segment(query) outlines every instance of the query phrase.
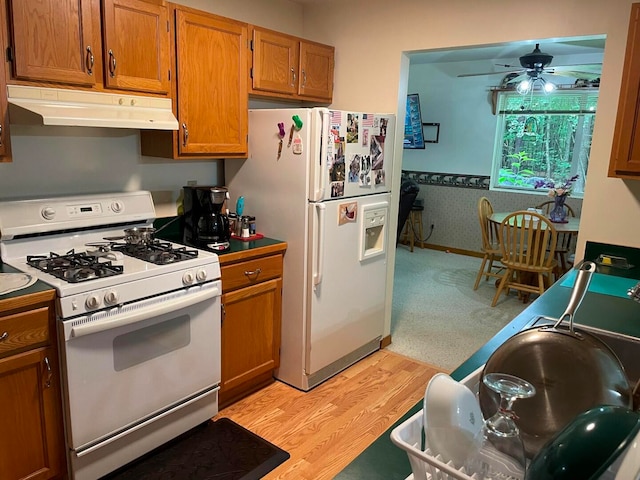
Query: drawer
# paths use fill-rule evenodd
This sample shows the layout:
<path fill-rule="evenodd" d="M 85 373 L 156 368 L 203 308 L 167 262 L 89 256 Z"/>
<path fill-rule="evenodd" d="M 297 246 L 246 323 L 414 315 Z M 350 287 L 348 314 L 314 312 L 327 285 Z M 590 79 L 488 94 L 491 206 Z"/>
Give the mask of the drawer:
<path fill-rule="evenodd" d="M 224 266 L 221 269 L 223 293 L 233 290 L 256 284 L 265 281 L 282 276 L 283 264 L 283 259 L 282 255 L 274 255 L 245 261 L 240 263 Z"/>
<path fill-rule="evenodd" d="M 0 356 L 3 356 L 14 351 L 23 350 L 27 347 L 45 345 L 50 342 L 49 333 L 49 307 L 43 307 L 6 316 L 0 317 Z"/>

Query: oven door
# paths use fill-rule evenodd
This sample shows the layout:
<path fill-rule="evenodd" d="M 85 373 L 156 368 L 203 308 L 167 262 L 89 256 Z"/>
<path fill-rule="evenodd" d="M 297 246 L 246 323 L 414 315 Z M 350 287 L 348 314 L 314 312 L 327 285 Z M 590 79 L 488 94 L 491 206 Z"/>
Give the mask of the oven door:
<path fill-rule="evenodd" d="M 221 378 L 220 355 L 220 305 L 221 283 L 216 281 L 106 310 L 92 315 L 61 321 L 61 353 L 64 370 L 68 441 L 70 449 L 80 456 L 143 426 L 194 400 L 219 388 Z M 213 413 L 217 412 L 217 395 L 213 395 L 210 402 L 215 402 Z"/>

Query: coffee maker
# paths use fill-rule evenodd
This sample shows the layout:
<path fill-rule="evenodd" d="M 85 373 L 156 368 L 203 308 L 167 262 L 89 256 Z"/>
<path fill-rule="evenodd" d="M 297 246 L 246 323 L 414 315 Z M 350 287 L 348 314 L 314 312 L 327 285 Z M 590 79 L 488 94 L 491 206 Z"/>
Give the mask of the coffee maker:
<path fill-rule="evenodd" d="M 228 216 L 221 212 L 229 190 L 223 186 L 183 186 L 184 196 L 183 200 L 184 214 L 184 242 L 195 247 L 215 251 L 227 251 L 230 246 L 230 233 Z"/>

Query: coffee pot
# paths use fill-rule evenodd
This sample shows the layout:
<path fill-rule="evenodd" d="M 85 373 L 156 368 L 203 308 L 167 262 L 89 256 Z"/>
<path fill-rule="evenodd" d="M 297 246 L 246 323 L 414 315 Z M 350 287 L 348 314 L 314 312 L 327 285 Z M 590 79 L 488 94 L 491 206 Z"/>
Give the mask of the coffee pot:
<path fill-rule="evenodd" d="M 225 186 L 185 186 L 184 191 L 184 210 L 185 220 L 184 239 L 185 243 L 201 248 L 216 251 L 224 251 L 229 249 L 230 232 L 228 216 L 222 212 L 225 200 L 229 197 L 228 190 Z"/>

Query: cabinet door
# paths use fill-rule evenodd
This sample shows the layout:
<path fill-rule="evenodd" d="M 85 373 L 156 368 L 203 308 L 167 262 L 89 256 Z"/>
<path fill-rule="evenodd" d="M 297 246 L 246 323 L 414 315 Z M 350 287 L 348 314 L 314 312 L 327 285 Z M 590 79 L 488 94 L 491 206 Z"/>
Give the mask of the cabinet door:
<path fill-rule="evenodd" d="M 334 62 L 334 47 L 301 41 L 300 46 L 300 77 L 298 95 L 326 99 L 331 101 L 333 92 Z"/>
<path fill-rule="evenodd" d="M 176 9 L 177 98 L 179 127 L 179 154 L 247 154 L 248 97 L 247 86 L 247 24 L 212 15 L 200 14 Z"/>
<path fill-rule="evenodd" d="M 299 43 L 297 39 L 272 32 L 254 28 L 252 45 L 253 51 L 253 60 L 251 76 L 253 90 L 277 92 L 291 94 L 297 93 L 298 77 L 298 49 Z"/>
<path fill-rule="evenodd" d="M 104 0 L 102 13 L 104 40 L 103 52 L 105 79 L 105 87 L 127 90 L 168 94 L 170 87 L 169 73 L 170 67 L 170 60 L 169 56 L 170 42 L 167 7 L 138 0 Z"/>
<path fill-rule="evenodd" d="M 625 58 L 616 125 L 614 136 L 612 156 L 610 161 L 609 176 L 628 178 L 640 177 L 640 126 L 639 122 L 640 108 L 639 100 L 640 96 L 640 3 L 633 3 L 631 10 L 631 14 Z"/>
<path fill-rule="evenodd" d="M 222 325 L 222 379 L 221 392 L 237 387 L 262 374 L 272 371 L 279 366 L 281 307 L 281 298 L 282 280 L 278 278 L 249 287 L 234 291 L 223 295 L 224 315 Z"/>
<path fill-rule="evenodd" d="M 90 0 L 9 0 L 9 11 L 12 26 L 13 68 L 14 77 L 18 79 L 48 81 L 82 85 L 95 85 L 96 79 L 93 70 L 93 53 L 97 46 L 93 42 L 93 20 Z"/>
<path fill-rule="evenodd" d="M 0 360 L 0 425 L 0 478 L 4 480 L 34 479 L 43 480 L 61 476 L 65 470 L 65 452 L 62 416 L 60 404 L 60 384 L 56 354 L 54 348 L 40 348 Z"/>

